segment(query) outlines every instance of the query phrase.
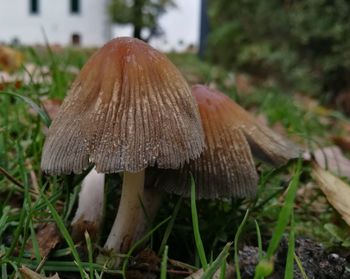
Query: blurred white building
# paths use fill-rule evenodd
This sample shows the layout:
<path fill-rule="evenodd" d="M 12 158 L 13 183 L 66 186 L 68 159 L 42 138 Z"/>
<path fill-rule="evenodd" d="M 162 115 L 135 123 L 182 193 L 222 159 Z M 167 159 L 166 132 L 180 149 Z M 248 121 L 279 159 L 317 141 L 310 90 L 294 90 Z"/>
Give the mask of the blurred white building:
<path fill-rule="evenodd" d="M 51 44 L 60 44 L 64 45 L 75 44 L 80 44 L 86 46 L 99 46 L 111 38 L 111 29 L 106 10 L 108 0 L 0 0 L 0 42 L 4 42 L 9 43 L 17 41 L 23 44 L 45 44 L 45 35 Z"/>
<path fill-rule="evenodd" d="M 0 42 L 8 43 L 17 42 L 28 45 L 45 43 L 45 35 L 50 44 L 56 44 L 67 45 L 78 44 L 84 46 L 100 46 L 112 38 L 118 36 L 132 36 L 132 26 L 111 25 L 107 13 L 107 5 L 109 0 L 0 0 Z M 155 47 L 161 50 L 176 50 L 180 51 L 190 46 L 198 46 L 200 5 L 200 0 L 175 0 L 176 8 L 169 9 L 160 19 L 160 25 L 164 32 L 162 37 L 152 39 L 150 43 Z"/>
<path fill-rule="evenodd" d="M 173 50 L 178 51 L 182 51 L 192 46 L 198 46 L 199 42 L 200 18 L 200 0 L 174 0 L 176 8 L 170 8 L 165 14 L 160 17 L 159 22 L 160 27 L 164 30 L 164 35 L 158 38 L 154 38 L 149 42 L 152 46 L 163 51 L 168 51 Z M 132 36 L 132 25 L 114 25 L 112 29 L 113 37 L 120 36 Z"/>

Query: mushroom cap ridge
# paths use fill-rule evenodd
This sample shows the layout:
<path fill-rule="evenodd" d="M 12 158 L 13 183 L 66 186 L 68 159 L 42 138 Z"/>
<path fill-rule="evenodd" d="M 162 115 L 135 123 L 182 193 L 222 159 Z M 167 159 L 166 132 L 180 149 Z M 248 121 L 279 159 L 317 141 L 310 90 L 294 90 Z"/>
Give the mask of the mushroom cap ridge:
<path fill-rule="evenodd" d="M 84 66 L 71 87 L 63 103 L 59 113 L 50 127 L 44 146 L 41 165 L 42 170 L 49 174 L 59 174 L 80 173 L 91 164 L 95 164 L 97 172 L 112 173 L 121 171 L 136 172 L 140 171 L 148 166 L 156 166 L 160 168 L 178 168 L 190 160 L 198 157 L 204 146 L 204 138 L 197 105 L 188 85 L 182 75 L 167 57 L 140 40 L 125 37 L 112 40 L 95 53 Z"/>

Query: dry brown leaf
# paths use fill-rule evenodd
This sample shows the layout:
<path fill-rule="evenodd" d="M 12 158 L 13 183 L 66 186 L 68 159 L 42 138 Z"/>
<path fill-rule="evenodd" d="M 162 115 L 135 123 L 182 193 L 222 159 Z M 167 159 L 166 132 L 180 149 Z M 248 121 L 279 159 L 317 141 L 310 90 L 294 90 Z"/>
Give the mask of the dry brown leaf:
<path fill-rule="evenodd" d="M 43 276 L 33 271 L 25 266 L 22 266 L 19 270 L 24 279 L 60 279 L 60 278 L 57 273 L 55 275 L 48 277 Z"/>
<path fill-rule="evenodd" d="M 339 147 L 335 146 L 329 146 L 331 147 L 327 147 L 319 149 L 313 152 L 314 157 L 319 166 L 323 168 L 323 169 L 327 169 L 337 174 L 337 175 L 346 177 L 350 178 L 350 160 L 345 157 Z"/>
<path fill-rule="evenodd" d="M 350 151 L 350 136 L 333 136 L 332 139 L 334 143 L 338 146 L 344 151 Z"/>
<path fill-rule="evenodd" d="M 12 72 L 18 69 L 21 65 L 23 61 L 23 55 L 19 52 L 9 47 L 3 46 L 0 45 L 0 70 L 3 70 L 7 72 Z"/>
<path fill-rule="evenodd" d="M 56 246 L 60 241 L 61 239 L 59 232 L 55 224 L 53 223 L 44 223 L 38 230 L 36 234 L 37 239 L 39 248 L 39 250 L 41 257 L 46 257 Z M 29 242 L 27 248 L 30 252 L 32 255 L 33 258 L 34 256 L 33 248 L 32 246 L 32 242 Z"/>
<path fill-rule="evenodd" d="M 313 163 L 312 171 L 312 175 L 317 183 L 319 187 L 325 195 L 330 204 L 338 211 L 346 223 L 350 226 L 350 186 L 334 175 L 328 171 L 325 170 L 316 163 Z"/>

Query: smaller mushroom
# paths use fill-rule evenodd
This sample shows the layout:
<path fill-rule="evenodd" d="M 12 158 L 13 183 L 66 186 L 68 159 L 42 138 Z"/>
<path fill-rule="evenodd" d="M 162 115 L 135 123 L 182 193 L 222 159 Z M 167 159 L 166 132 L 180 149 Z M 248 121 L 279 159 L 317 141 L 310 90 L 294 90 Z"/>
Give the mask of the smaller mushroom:
<path fill-rule="evenodd" d="M 202 85 L 194 85 L 192 91 L 198 104 L 205 136 L 206 148 L 199 158 L 191 161 L 179 170 L 164 170 L 150 169 L 151 173 L 157 172 L 160 177 L 156 186 L 168 192 L 186 196 L 190 195 L 190 172 L 193 176 L 196 184 L 196 192 L 197 198 L 217 199 L 233 197 L 247 197 L 252 196 L 256 193 L 258 177 L 253 159 L 253 155 L 261 160 L 274 166 L 279 166 L 294 158 L 298 158 L 301 151 L 295 144 L 285 139 L 267 127 L 259 123 L 246 111 L 227 96 L 218 91 Z"/>
<path fill-rule="evenodd" d="M 81 189 L 79 194 L 79 198 L 78 207 L 74 217 L 71 224 L 72 228 L 72 236 L 76 241 L 83 240 L 85 230 L 88 231 L 92 239 L 96 239 L 99 237 L 100 227 L 103 219 L 104 205 L 104 192 L 105 174 L 97 173 L 95 168 L 93 168 L 84 179 L 81 185 Z"/>
<path fill-rule="evenodd" d="M 192 91 L 198 104 L 205 136 L 206 148 L 199 158 L 191 161 L 182 168 L 177 170 L 163 170 L 155 168 L 149 168 L 146 173 L 146 185 L 152 185 L 152 187 L 162 189 L 168 192 L 186 196 L 190 195 L 191 172 L 195 180 L 197 198 L 216 199 L 235 197 L 250 197 L 255 195 L 257 187 L 258 176 L 253 159 L 253 156 L 265 162 L 277 167 L 294 158 L 298 158 L 302 151 L 297 145 L 282 137 L 267 127 L 259 123 L 246 111 L 223 93 L 202 85 L 194 85 Z M 145 187 L 144 194 L 150 192 L 160 205 L 161 192 L 156 192 Z M 145 203 L 145 210 L 152 212 L 153 219 L 157 210 L 153 204 L 148 209 Z M 139 224 L 146 221 L 140 219 Z M 142 231 L 141 226 L 137 230 Z"/>

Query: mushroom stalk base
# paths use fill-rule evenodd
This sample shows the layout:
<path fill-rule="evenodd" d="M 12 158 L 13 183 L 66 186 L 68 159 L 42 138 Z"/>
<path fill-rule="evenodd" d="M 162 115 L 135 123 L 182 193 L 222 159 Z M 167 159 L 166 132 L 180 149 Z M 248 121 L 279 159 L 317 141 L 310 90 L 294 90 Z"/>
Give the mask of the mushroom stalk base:
<path fill-rule="evenodd" d="M 110 233 L 104 247 L 104 249 L 113 251 L 119 253 L 126 253 L 130 248 L 139 221 L 139 217 L 142 212 L 141 200 L 143 196 L 144 184 L 145 170 L 136 173 L 124 172 L 122 191 L 118 212 Z"/>

